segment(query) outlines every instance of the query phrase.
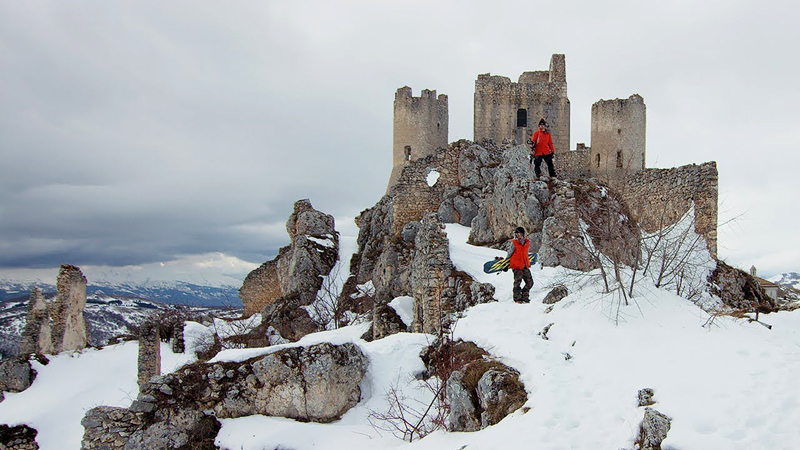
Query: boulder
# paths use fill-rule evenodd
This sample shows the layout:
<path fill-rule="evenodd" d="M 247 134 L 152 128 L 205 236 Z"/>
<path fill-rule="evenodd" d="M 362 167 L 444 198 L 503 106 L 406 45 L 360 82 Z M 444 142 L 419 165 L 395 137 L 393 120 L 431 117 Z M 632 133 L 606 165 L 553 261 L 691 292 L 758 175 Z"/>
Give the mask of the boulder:
<path fill-rule="evenodd" d="M 21 392 L 30 387 L 36 376 L 37 372 L 32 368 L 27 356 L 23 356 L 13 357 L 0 360 L 0 392 Z"/>
<path fill-rule="evenodd" d="M 653 399 L 654 393 L 653 389 L 649 388 L 645 388 L 638 391 L 638 407 L 646 406 L 650 406 L 656 403 Z"/>
<path fill-rule="evenodd" d="M 643 421 L 641 425 L 641 432 L 640 436 L 641 450 L 660 450 L 662 443 L 671 427 L 671 419 L 654 409 L 646 407 Z"/>
<path fill-rule="evenodd" d="M 87 412 L 82 421 L 84 429 L 83 449 L 155 450 L 184 448 L 213 449 L 213 441 L 220 428 L 218 418 L 234 418 L 259 414 L 325 423 L 337 420 L 361 399 L 360 385 L 367 371 L 368 360 L 358 346 L 352 343 L 337 345 L 324 343 L 306 347 L 292 347 L 239 362 L 195 363 L 167 375 L 154 377 L 141 388 L 139 396 L 129 408 L 96 407 Z"/>
<path fill-rule="evenodd" d="M 556 303 L 560 301 L 569 294 L 568 290 L 564 285 L 559 285 L 554 288 L 547 294 L 543 300 L 543 304 L 552 304 Z"/>
<path fill-rule="evenodd" d="M 481 427 L 484 428 L 495 424 L 511 413 L 522 407 L 527 400 L 527 396 L 522 385 L 519 380 L 519 372 L 507 367 L 488 369 L 481 377 L 475 390 L 482 410 L 481 415 Z"/>
<path fill-rule="evenodd" d="M 294 342 L 311 333 L 320 331 L 319 324 L 315 323 L 305 308 L 301 299 L 297 296 L 291 297 L 283 297 L 265 306 L 261 311 L 262 320 L 259 329 L 265 331 L 270 327 L 274 328 L 284 339 Z"/>
<path fill-rule="evenodd" d="M 499 362 L 483 359 L 478 359 L 467 364 L 462 368 L 452 372 L 446 383 L 446 395 L 451 407 L 447 427 L 449 431 L 476 431 L 495 424 L 524 405 L 527 400 L 527 394 L 523 385 L 519 380 L 519 372 Z"/>
<path fill-rule="evenodd" d="M 11 427 L 4 424 L 0 424 L 0 449 L 7 450 L 37 450 L 39 447 L 35 439 L 38 433 L 37 430 L 26 425 L 19 425 Z"/>

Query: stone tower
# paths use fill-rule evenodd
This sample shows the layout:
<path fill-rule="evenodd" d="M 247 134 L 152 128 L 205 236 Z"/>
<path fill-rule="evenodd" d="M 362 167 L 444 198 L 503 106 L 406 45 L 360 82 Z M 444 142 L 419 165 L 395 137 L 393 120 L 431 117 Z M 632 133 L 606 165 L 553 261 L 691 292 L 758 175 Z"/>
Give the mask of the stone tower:
<path fill-rule="evenodd" d="M 516 83 L 511 82 L 509 78 L 487 74 L 480 74 L 475 84 L 474 107 L 474 140 L 490 139 L 497 143 L 511 141 L 518 144 L 526 142 L 533 131 L 537 129 L 539 120 L 542 116 L 548 121 L 556 152 L 567 152 L 570 147 L 570 104 L 567 94 L 565 59 L 564 54 L 554 54 L 551 58 L 549 71 L 524 72 Z"/>
<path fill-rule="evenodd" d="M 394 106 L 393 147 L 393 167 L 387 191 L 396 183 L 403 168 L 410 161 L 416 160 L 432 154 L 439 148 L 446 148 L 448 141 L 448 127 L 449 117 L 447 96 L 442 94 L 437 97 L 435 90 L 423 90 L 420 97 L 413 97 L 411 88 L 406 86 L 396 90 Z"/>
<path fill-rule="evenodd" d="M 57 293 L 51 313 L 53 324 L 51 336 L 55 352 L 84 349 L 88 344 L 89 340 L 83 312 L 86 302 L 86 294 L 87 280 L 78 267 L 70 265 L 61 265 L 57 281 Z"/>
<path fill-rule="evenodd" d="M 626 99 L 601 100 L 593 104 L 591 120 L 591 142 L 590 169 L 593 174 L 620 172 L 634 172 L 643 170 L 645 166 L 645 151 L 646 107 L 641 96 L 635 94 Z"/>

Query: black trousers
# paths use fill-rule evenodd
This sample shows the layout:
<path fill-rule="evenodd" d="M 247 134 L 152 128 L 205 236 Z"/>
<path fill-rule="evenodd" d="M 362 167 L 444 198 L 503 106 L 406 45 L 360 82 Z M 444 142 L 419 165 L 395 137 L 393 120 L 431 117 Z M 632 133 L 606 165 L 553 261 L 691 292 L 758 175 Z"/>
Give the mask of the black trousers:
<path fill-rule="evenodd" d="M 532 276 L 529 267 L 524 269 L 512 269 L 514 278 L 513 291 L 513 298 L 515 302 L 530 302 L 529 293 L 533 284 Z M 524 287 L 520 288 L 520 284 L 524 279 Z"/>
<path fill-rule="evenodd" d="M 555 177 L 556 175 L 553 162 L 553 153 L 549 153 L 551 154 L 545 155 L 534 156 L 534 171 L 537 178 L 541 175 L 541 170 L 540 166 L 543 159 L 547 165 L 549 177 Z"/>

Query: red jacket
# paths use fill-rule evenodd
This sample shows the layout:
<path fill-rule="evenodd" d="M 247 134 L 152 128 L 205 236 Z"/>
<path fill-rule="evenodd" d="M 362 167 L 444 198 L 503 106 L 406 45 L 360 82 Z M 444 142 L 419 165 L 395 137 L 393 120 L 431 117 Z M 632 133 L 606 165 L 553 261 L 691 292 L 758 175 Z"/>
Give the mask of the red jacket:
<path fill-rule="evenodd" d="M 552 137 L 551 133 L 547 132 L 540 132 L 540 130 L 536 130 L 533 134 L 531 140 L 535 145 L 534 156 L 541 156 L 554 153 L 554 147 L 552 141 Z"/>
<path fill-rule="evenodd" d="M 530 267 L 530 261 L 528 257 L 528 253 L 530 244 L 530 240 L 526 238 L 522 245 L 516 238 L 512 240 L 514 251 L 511 256 L 509 262 L 509 267 L 512 269 L 522 269 Z"/>

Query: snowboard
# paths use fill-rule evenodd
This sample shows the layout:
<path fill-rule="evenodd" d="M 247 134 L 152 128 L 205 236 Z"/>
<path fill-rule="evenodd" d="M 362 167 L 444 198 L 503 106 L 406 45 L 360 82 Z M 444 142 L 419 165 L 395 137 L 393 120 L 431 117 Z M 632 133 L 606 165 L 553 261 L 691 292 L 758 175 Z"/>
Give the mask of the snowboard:
<path fill-rule="evenodd" d="M 504 258 L 502 259 L 494 259 L 489 261 L 484 264 L 484 272 L 488 274 L 495 273 L 501 271 L 508 271 L 510 262 L 509 258 Z M 538 253 L 537 253 L 527 255 L 532 266 L 536 263 L 538 257 Z"/>

